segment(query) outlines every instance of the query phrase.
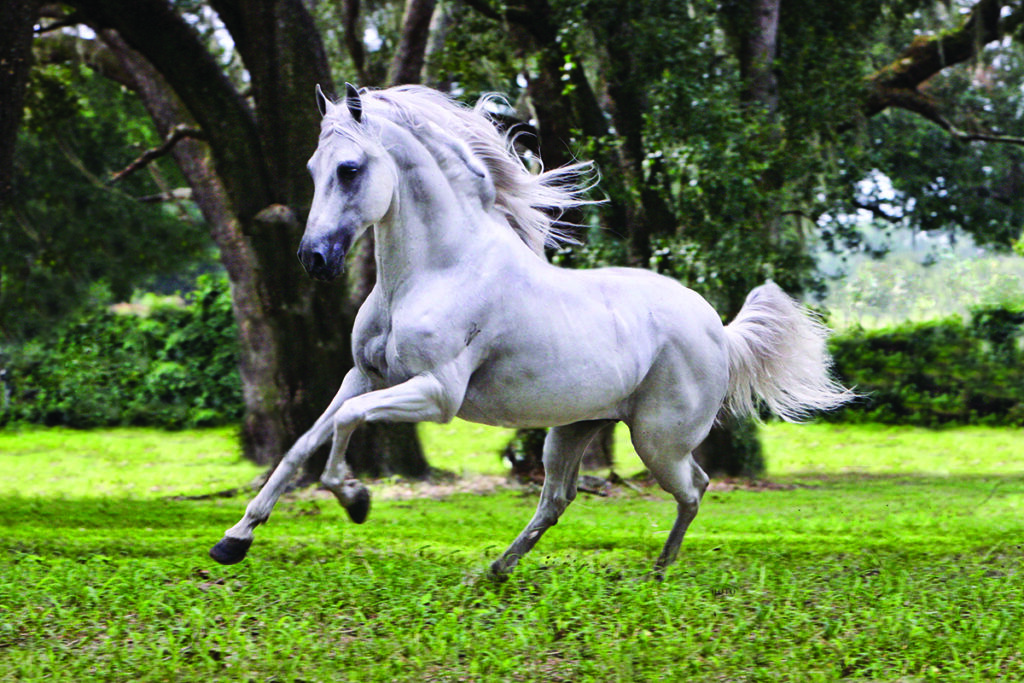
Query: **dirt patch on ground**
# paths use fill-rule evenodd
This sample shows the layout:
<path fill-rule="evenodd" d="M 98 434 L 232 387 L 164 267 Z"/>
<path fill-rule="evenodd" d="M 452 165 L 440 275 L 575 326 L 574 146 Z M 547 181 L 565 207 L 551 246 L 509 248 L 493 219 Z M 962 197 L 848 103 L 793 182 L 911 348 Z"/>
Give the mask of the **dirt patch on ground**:
<path fill-rule="evenodd" d="M 408 500 L 422 498 L 440 500 L 455 494 L 468 493 L 480 495 L 489 494 L 502 489 L 521 489 L 526 488 L 510 477 L 493 475 L 478 475 L 469 477 L 455 477 L 436 480 L 417 481 L 405 480 L 381 480 L 367 483 L 371 489 L 374 497 L 380 500 Z"/>
<path fill-rule="evenodd" d="M 794 484 L 786 484 L 765 480 L 761 480 L 723 478 L 721 479 L 713 479 L 709 485 L 708 491 L 731 491 L 735 490 L 756 491 L 767 491 L 790 490 L 797 488 Z"/>
<path fill-rule="evenodd" d="M 400 501 L 418 499 L 441 500 L 456 494 L 486 495 L 502 490 L 511 490 L 526 493 L 539 494 L 541 487 L 538 482 L 532 481 L 523 482 L 512 476 L 488 475 L 476 475 L 465 477 L 445 475 L 421 481 L 392 478 L 364 482 L 370 489 L 374 499 Z M 620 478 L 607 479 L 585 474 L 578 483 L 580 495 L 596 495 L 601 497 L 646 496 L 658 493 L 662 490 L 652 479 L 642 478 L 624 480 Z M 763 480 L 725 478 L 712 480 L 708 491 L 724 492 L 737 490 L 754 491 L 791 490 L 796 486 Z M 333 494 L 322 488 L 310 487 L 290 494 L 302 498 L 333 499 Z"/>

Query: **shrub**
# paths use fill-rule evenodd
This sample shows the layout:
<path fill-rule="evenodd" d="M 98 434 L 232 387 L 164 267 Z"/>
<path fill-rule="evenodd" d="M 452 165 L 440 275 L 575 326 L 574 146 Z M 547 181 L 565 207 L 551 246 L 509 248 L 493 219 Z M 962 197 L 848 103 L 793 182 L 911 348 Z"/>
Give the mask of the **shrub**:
<path fill-rule="evenodd" d="M 975 310 L 968 325 L 958 318 L 926 323 L 908 324 L 876 331 L 857 329 L 834 338 L 831 344 L 836 373 L 847 386 L 853 386 L 866 397 L 827 417 L 832 420 L 938 426 L 951 424 L 1024 425 L 1024 365 L 1020 345 L 1024 330 L 1024 312 L 998 308 Z"/>
<path fill-rule="evenodd" d="M 4 399 L 0 405 L 0 423 L 25 422 L 83 428 L 120 425 L 143 425 L 177 428 L 229 423 L 241 419 L 243 407 L 238 369 L 235 327 L 226 281 L 204 275 L 184 306 L 153 305 L 146 315 L 118 314 L 104 308 L 90 308 L 61 325 L 50 337 L 34 340 L 8 352 L 1 360 Z"/>

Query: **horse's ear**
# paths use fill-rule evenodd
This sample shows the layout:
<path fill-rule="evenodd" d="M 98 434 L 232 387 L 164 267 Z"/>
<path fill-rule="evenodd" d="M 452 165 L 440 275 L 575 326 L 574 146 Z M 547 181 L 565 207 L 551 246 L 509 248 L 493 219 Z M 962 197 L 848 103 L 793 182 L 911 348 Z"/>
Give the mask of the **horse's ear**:
<path fill-rule="evenodd" d="M 330 103 L 322 92 L 321 86 L 317 83 L 316 88 L 316 98 L 319 111 L 322 117 L 326 116 L 329 108 Z"/>
<path fill-rule="evenodd" d="M 348 109 L 353 118 L 357 123 L 361 122 L 363 111 L 361 99 L 358 90 L 350 83 L 346 83 L 346 93 L 345 102 Z"/>

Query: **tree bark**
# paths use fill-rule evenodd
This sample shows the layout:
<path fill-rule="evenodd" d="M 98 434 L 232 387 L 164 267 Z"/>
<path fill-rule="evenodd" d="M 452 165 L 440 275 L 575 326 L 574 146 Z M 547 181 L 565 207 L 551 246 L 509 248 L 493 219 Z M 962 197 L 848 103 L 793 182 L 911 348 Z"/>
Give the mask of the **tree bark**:
<path fill-rule="evenodd" d="M 14 149 L 23 113 L 24 96 L 31 63 L 31 50 L 34 24 L 37 18 L 39 0 L 5 0 L 0 6 L 0 204 L 4 203 L 11 192 L 12 184 Z"/>
<path fill-rule="evenodd" d="M 356 76 L 360 85 L 373 85 L 368 80 L 365 65 L 365 50 L 360 31 L 359 17 L 360 13 L 360 0 L 343 0 L 343 29 L 344 43 L 351 58 L 356 71 Z"/>
<path fill-rule="evenodd" d="M 763 107 L 765 111 L 774 113 L 778 109 L 779 99 L 777 79 L 774 70 L 774 62 L 777 52 L 777 42 L 780 6 L 780 0 L 752 0 L 741 12 L 736 28 L 737 53 L 743 87 L 740 98 L 747 104 Z"/>
<path fill-rule="evenodd" d="M 431 20 L 435 8 L 436 0 L 407 0 L 403 18 L 400 41 L 390 68 L 388 80 L 392 85 L 413 84 L 421 83 Z"/>
<path fill-rule="evenodd" d="M 634 57 L 631 48 L 636 39 L 631 25 L 627 22 L 622 26 L 601 26 L 606 57 L 606 90 L 611 106 L 612 119 L 620 141 L 618 150 L 619 168 L 628 187 L 636 188 L 631 200 L 624 202 L 628 229 L 627 255 L 631 266 L 648 268 L 652 251 L 652 237 L 659 233 L 672 233 L 675 228 L 675 218 L 652 179 L 648 178 L 643 166 L 647 153 L 644 141 L 644 116 L 647 109 L 646 98 L 634 71 Z"/>
<path fill-rule="evenodd" d="M 773 67 L 777 49 L 780 0 L 742 0 L 726 4 L 726 25 L 733 39 L 742 82 L 740 98 L 748 119 L 756 123 L 753 129 L 758 131 L 765 150 L 782 142 L 782 131 L 778 121 L 779 98 L 778 83 Z M 733 476 L 756 476 L 764 471 L 764 462 L 756 424 L 751 420 L 725 419 L 714 424 L 708 436 L 693 453 L 705 472 Z M 782 170 L 768 165 L 756 180 L 764 201 L 752 219 L 770 242 L 778 239 L 780 214 L 779 197 L 786 180 Z M 737 299 L 724 315 L 732 319 L 739 311 L 743 301 Z"/>

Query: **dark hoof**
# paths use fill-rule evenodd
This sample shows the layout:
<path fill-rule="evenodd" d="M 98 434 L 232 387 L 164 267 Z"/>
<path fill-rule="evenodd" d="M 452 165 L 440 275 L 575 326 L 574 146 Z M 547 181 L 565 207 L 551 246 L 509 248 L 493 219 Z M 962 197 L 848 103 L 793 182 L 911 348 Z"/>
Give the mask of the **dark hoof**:
<path fill-rule="evenodd" d="M 366 521 L 370 510 L 371 498 L 369 490 L 364 486 L 360 486 L 354 497 L 354 501 L 350 505 L 345 508 L 353 522 L 360 524 Z"/>
<path fill-rule="evenodd" d="M 230 565 L 240 563 L 245 557 L 248 550 L 252 543 L 252 539 L 240 539 L 229 537 L 224 537 L 221 541 L 216 544 L 209 552 L 210 557 L 217 562 L 224 565 Z"/>
<path fill-rule="evenodd" d="M 511 570 L 507 569 L 500 559 L 495 561 L 491 564 L 487 575 L 491 581 L 497 584 L 505 583 L 509 579 Z"/>

